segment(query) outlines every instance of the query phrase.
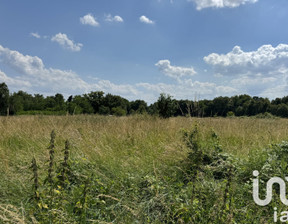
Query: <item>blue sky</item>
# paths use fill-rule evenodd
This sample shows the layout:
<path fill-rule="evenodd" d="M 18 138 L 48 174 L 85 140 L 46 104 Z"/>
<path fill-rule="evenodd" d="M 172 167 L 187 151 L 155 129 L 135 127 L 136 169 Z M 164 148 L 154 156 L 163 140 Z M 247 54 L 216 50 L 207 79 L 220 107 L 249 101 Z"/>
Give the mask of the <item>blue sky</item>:
<path fill-rule="evenodd" d="M 37 93 L 48 95 L 62 93 L 65 97 L 99 90 L 109 93 L 120 95 L 130 100 L 142 99 L 150 103 L 155 101 L 163 91 L 177 99 L 212 99 L 218 96 L 231 96 L 239 94 L 267 97 L 271 99 L 288 95 L 288 0 L 144 0 L 89 0 L 81 1 L 71 0 L 51 1 L 27 0 L 0 0 L 0 82 L 6 82 L 11 92 L 22 90 L 32 94 Z"/>

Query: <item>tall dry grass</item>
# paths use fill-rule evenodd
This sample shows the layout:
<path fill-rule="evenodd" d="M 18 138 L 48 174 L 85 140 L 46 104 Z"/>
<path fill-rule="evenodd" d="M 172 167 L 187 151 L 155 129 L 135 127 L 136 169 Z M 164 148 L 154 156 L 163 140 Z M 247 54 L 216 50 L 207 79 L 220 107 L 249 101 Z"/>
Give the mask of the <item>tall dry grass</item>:
<path fill-rule="evenodd" d="M 187 157 L 187 149 L 183 142 L 183 129 L 192 130 L 197 123 L 200 133 L 200 140 L 204 142 L 209 139 L 213 131 L 220 137 L 220 144 L 225 151 L 242 158 L 248 157 L 250 150 L 261 150 L 267 147 L 272 143 L 277 143 L 288 139 L 288 120 L 284 119 L 229 118 L 189 118 L 181 117 L 166 119 L 148 116 L 112 117 L 100 116 L 28 116 L 0 117 L 0 207 L 4 212 L 0 212 L 2 221 L 11 214 L 17 220 L 23 220 L 23 211 L 10 209 L 8 214 L 7 208 L 21 208 L 28 201 L 23 201 L 31 191 L 32 184 L 31 179 L 32 175 L 29 167 L 33 157 L 37 158 L 37 163 L 41 167 L 39 173 L 40 177 L 47 172 L 48 166 L 50 133 L 54 129 L 56 133 L 55 150 L 55 162 L 63 157 L 63 146 L 68 138 L 71 144 L 71 158 L 85 163 L 91 161 L 98 165 L 97 169 L 90 171 L 112 183 L 115 178 L 126 180 L 131 173 L 131 178 L 142 177 L 149 173 L 153 173 L 156 178 L 176 168 L 178 163 Z"/>
<path fill-rule="evenodd" d="M 155 160 L 161 159 L 165 154 L 165 159 L 169 158 L 174 159 L 181 155 L 180 149 L 182 144 L 181 129 L 190 129 L 195 123 L 199 124 L 201 134 L 203 139 L 214 130 L 220 138 L 220 143 L 225 150 L 236 155 L 245 156 L 251 150 L 264 148 L 273 143 L 288 139 L 288 120 L 284 119 L 228 118 L 201 118 L 203 119 L 176 117 L 178 118 L 163 119 L 147 116 L 118 117 L 88 116 L 80 115 L 82 116 L 34 116 L 0 117 L 0 153 L 1 171 L 5 171 L 13 166 L 21 168 L 20 164 L 26 161 L 30 161 L 33 155 L 43 158 L 43 162 L 47 157 L 48 153 L 47 149 L 50 137 L 51 130 L 55 130 L 57 135 L 56 146 L 63 143 L 65 139 L 70 139 L 74 148 L 74 155 L 81 156 L 85 155 L 86 159 L 95 159 L 122 160 L 123 164 L 130 163 L 144 163 L 151 158 Z"/>

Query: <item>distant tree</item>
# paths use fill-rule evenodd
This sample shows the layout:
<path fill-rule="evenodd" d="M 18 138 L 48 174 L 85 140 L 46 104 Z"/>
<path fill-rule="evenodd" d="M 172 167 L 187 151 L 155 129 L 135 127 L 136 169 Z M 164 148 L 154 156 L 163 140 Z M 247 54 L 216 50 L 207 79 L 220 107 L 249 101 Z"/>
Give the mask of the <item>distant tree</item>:
<path fill-rule="evenodd" d="M 277 106 L 277 110 L 276 115 L 278 116 L 287 118 L 288 116 L 288 105 L 287 105 L 283 103 L 281 103 L 281 104 Z"/>
<path fill-rule="evenodd" d="M 215 112 L 214 104 L 212 100 L 205 100 L 202 104 L 206 105 L 203 107 L 205 108 L 204 113 L 205 116 L 209 116 L 212 117 L 220 113 L 216 111 Z"/>
<path fill-rule="evenodd" d="M 109 115 L 110 114 L 110 110 L 109 107 L 102 105 L 99 107 L 99 114 L 105 115 Z"/>
<path fill-rule="evenodd" d="M 126 111 L 125 115 L 129 109 L 130 104 L 128 100 L 117 95 L 108 94 L 104 97 L 103 101 L 103 105 L 109 108 L 110 112 L 112 112 L 112 108 L 116 108 L 119 107 Z"/>
<path fill-rule="evenodd" d="M 176 111 L 177 107 L 176 101 L 169 95 L 167 95 L 163 93 L 161 93 L 158 99 L 157 104 L 157 108 L 159 112 L 159 116 L 163 117 L 164 118 L 168 118 L 172 116 L 173 116 Z"/>
<path fill-rule="evenodd" d="M 129 112 L 130 114 L 135 113 L 142 114 L 146 113 L 148 108 L 147 103 L 143 100 L 138 100 L 130 102 L 130 108 Z"/>
<path fill-rule="evenodd" d="M 243 107 L 239 105 L 235 110 L 235 115 L 238 116 L 242 116 L 246 113 L 245 112 Z"/>
<path fill-rule="evenodd" d="M 199 117 L 210 116 L 212 115 L 208 112 L 206 111 L 209 111 L 209 106 L 213 105 L 213 102 L 212 102 L 208 100 L 201 100 L 197 102 L 194 106 L 198 106 L 194 108 L 195 114 L 195 116 Z"/>
<path fill-rule="evenodd" d="M 48 110 L 52 110 L 50 111 L 54 110 L 54 109 L 57 105 L 57 101 L 56 103 L 55 98 L 54 96 L 47 96 L 45 99 L 45 109 Z"/>
<path fill-rule="evenodd" d="M 30 94 L 24 91 L 21 90 L 16 93 L 21 99 L 23 103 L 23 111 L 26 111 L 33 110 L 34 103 L 33 100 L 33 96 Z"/>
<path fill-rule="evenodd" d="M 150 105 L 149 105 L 147 110 L 148 114 L 153 115 L 159 115 L 158 107 L 157 106 L 157 102 L 154 103 Z"/>
<path fill-rule="evenodd" d="M 272 106 L 273 105 L 278 105 L 282 103 L 282 100 L 279 98 L 277 98 L 271 101 Z"/>
<path fill-rule="evenodd" d="M 69 103 L 73 100 L 73 95 L 70 95 L 67 100 L 68 104 Z"/>
<path fill-rule="evenodd" d="M 14 115 L 24 110 L 24 105 L 23 98 L 16 93 L 14 93 L 10 96 L 9 105 L 10 114 Z"/>
<path fill-rule="evenodd" d="M 217 97 L 213 99 L 213 111 L 214 113 L 212 114 L 219 116 L 226 116 L 226 115 L 229 110 L 229 106 L 228 108 L 229 102 L 229 98 L 227 97 Z"/>
<path fill-rule="evenodd" d="M 88 114 L 92 114 L 94 112 L 93 108 L 90 103 L 87 97 L 78 95 L 74 96 L 71 102 L 70 107 L 71 110 L 69 112 L 72 114 L 83 114 L 81 113 Z"/>
<path fill-rule="evenodd" d="M 177 106 L 175 114 L 175 116 L 191 116 L 192 114 L 193 106 L 193 102 L 189 100 L 177 100 L 176 102 Z"/>
<path fill-rule="evenodd" d="M 63 95 L 58 93 L 54 96 L 55 104 L 55 105 L 53 109 L 55 111 L 64 111 L 66 110 L 64 97 L 63 96 Z"/>
<path fill-rule="evenodd" d="M 37 110 L 40 111 L 45 110 L 44 105 L 45 107 L 45 99 L 43 95 L 39 94 L 34 94 L 33 101 L 33 110 Z"/>
<path fill-rule="evenodd" d="M 287 104 L 288 106 L 288 96 L 284 96 L 281 100 L 281 103 Z"/>
<path fill-rule="evenodd" d="M 104 99 L 104 92 L 102 91 L 93 91 L 95 92 L 91 92 L 85 95 L 85 97 L 87 97 L 92 107 L 93 107 L 94 113 L 100 113 L 100 108 L 103 103 Z"/>
<path fill-rule="evenodd" d="M 68 113 L 72 115 L 75 114 L 75 110 L 77 105 L 74 103 L 73 102 L 73 95 L 70 95 L 67 100 L 66 103 L 66 107 L 68 108 L 66 108 Z"/>
<path fill-rule="evenodd" d="M 0 115 L 6 115 L 8 111 L 9 114 L 9 90 L 7 84 L 3 82 L 4 83 L 0 83 Z"/>

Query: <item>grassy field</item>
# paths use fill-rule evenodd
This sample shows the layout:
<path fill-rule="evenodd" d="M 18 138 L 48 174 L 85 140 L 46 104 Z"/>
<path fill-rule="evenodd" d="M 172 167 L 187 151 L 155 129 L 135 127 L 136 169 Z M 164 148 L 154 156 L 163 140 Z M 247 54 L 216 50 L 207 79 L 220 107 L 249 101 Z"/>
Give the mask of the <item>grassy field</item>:
<path fill-rule="evenodd" d="M 249 178 L 252 179 L 251 171 L 255 169 L 262 170 L 271 156 L 281 156 L 273 152 L 286 147 L 272 145 L 288 140 L 288 119 L 225 118 L 187 118 L 181 117 L 166 119 L 147 116 L 113 117 L 80 115 L 82 116 L 28 116 L 0 117 L 0 222 L 7 223 L 204 223 L 269 223 L 273 217 L 273 208 L 268 207 L 262 210 L 253 203 Z M 69 153 L 69 176 L 63 187 L 57 178 L 63 162 L 65 141 L 67 138 L 70 142 Z M 53 184 L 48 185 L 45 181 L 49 167 L 49 145 L 52 129 L 56 132 L 55 145 L 55 157 L 53 161 Z M 37 162 L 40 188 L 38 187 L 39 198 L 33 198 L 33 183 L 35 175 L 30 167 L 33 156 Z M 267 174 L 278 169 L 280 164 L 274 164 Z M 215 176 L 216 171 L 222 175 Z M 205 158 L 211 162 L 205 163 Z M 221 162 L 221 167 L 215 164 Z"/>

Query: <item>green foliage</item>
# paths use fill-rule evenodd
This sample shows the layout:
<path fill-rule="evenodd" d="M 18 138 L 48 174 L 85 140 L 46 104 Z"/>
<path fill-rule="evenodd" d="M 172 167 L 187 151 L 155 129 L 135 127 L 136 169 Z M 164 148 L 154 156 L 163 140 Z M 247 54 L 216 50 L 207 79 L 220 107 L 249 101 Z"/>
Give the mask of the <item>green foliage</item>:
<path fill-rule="evenodd" d="M 88 94 L 84 96 L 87 97 L 92 107 L 93 107 L 94 113 L 100 113 L 100 107 L 103 105 L 104 101 L 104 92 L 102 91 L 98 91 L 94 92 L 91 92 Z"/>
<path fill-rule="evenodd" d="M 4 83 L 0 83 L 0 115 L 6 115 L 7 113 L 8 106 L 9 100 L 9 91 L 8 86 Z"/>
<path fill-rule="evenodd" d="M 134 113 L 139 114 L 143 114 L 147 113 L 147 111 L 148 107 L 146 102 L 142 100 L 138 100 L 130 102 L 130 109 L 129 113 L 132 114 Z"/>
<path fill-rule="evenodd" d="M 159 99 L 158 97 L 157 106 L 159 113 L 160 117 L 167 118 L 171 117 L 175 113 L 177 105 L 175 100 L 169 95 L 167 95 L 163 93 L 161 93 Z"/>
<path fill-rule="evenodd" d="M 233 111 L 228 111 L 226 115 L 228 117 L 234 117 L 235 115 Z"/>
<path fill-rule="evenodd" d="M 110 114 L 110 110 L 109 107 L 107 107 L 103 105 L 102 104 L 99 108 L 99 114 L 104 115 L 109 115 Z"/>
<path fill-rule="evenodd" d="M 275 119 L 276 117 L 271 114 L 272 113 L 266 112 L 264 113 L 258 114 L 257 113 L 256 118 L 269 119 Z"/>
<path fill-rule="evenodd" d="M 113 107 L 112 110 L 111 109 L 113 115 L 120 116 L 125 116 L 126 114 L 126 110 L 125 110 L 120 107 Z"/>

